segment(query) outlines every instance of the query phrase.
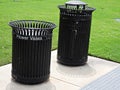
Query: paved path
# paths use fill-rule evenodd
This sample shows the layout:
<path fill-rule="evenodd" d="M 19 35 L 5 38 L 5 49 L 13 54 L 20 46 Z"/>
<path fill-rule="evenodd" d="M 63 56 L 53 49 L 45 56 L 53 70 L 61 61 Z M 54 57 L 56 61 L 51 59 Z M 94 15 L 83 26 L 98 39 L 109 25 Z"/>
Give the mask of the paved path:
<path fill-rule="evenodd" d="M 14 82 L 11 78 L 11 64 L 10 64 L 0 67 L 0 90 L 79 90 L 87 85 L 93 81 L 106 74 L 116 68 L 120 66 L 120 64 L 113 62 L 108 61 L 101 59 L 89 56 L 87 64 L 83 66 L 71 67 L 62 65 L 57 63 L 56 55 L 57 51 L 52 51 L 51 62 L 51 75 L 49 81 L 45 82 L 41 84 L 33 85 L 25 85 Z"/>
<path fill-rule="evenodd" d="M 79 90 L 120 90 L 120 67 L 117 67 L 117 68 L 106 74 L 94 81 L 83 88 Z"/>

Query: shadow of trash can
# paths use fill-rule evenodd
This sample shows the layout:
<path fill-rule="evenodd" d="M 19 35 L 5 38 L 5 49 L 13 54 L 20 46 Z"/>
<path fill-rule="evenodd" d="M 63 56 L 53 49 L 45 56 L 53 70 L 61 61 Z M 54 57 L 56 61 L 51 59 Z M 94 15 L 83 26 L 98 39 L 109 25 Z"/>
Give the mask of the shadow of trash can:
<path fill-rule="evenodd" d="M 17 21 L 13 21 L 8 24 L 12 27 L 12 76 L 14 80 L 20 82 L 20 83 L 29 84 L 33 84 L 40 83 L 44 81 L 48 80 L 50 72 L 50 67 L 51 51 L 52 33 L 53 29 L 57 26 L 55 24 L 48 22 L 44 21 L 32 20 L 19 20 Z"/>
<path fill-rule="evenodd" d="M 83 65 L 87 62 L 88 50 L 89 43 L 90 31 L 92 17 L 92 13 L 95 9 L 91 7 L 88 7 L 87 4 L 81 1 L 77 0 L 71 0 L 67 2 L 66 1 L 65 5 L 59 5 L 58 7 L 60 10 L 60 22 L 59 30 L 58 45 L 58 49 L 57 56 L 58 62 L 65 65 L 74 66 Z"/>

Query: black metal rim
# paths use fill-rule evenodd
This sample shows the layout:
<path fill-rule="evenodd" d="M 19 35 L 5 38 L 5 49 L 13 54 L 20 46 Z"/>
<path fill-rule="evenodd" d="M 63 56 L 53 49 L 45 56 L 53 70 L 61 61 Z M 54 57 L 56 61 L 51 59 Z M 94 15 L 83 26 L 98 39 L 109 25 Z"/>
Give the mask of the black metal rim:
<path fill-rule="evenodd" d="M 59 5 L 58 8 L 61 9 L 67 10 L 80 11 L 93 11 L 97 9 L 90 7 L 85 7 L 87 8 L 82 10 L 76 9 L 70 9 L 65 7 L 67 6 L 63 5 Z"/>
<path fill-rule="evenodd" d="M 44 30 L 48 30 L 56 28 L 56 25 L 53 23 L 45 21 L 33 20 L 15 20 L 17 21 L 13 21 L 9 22 L 9 25 L 14 28 L 29 29 L 39 29 L 37 30 L 41 29 Z M 50 26 L 49 28 L 36 28 L 24 27 L 19 27 L 14 25 L 15 23 L 19 23 L 20 22 L 24 22 L 22 23 L 27 22 L 34 22 L 43 23 L 51 25 Z"/>

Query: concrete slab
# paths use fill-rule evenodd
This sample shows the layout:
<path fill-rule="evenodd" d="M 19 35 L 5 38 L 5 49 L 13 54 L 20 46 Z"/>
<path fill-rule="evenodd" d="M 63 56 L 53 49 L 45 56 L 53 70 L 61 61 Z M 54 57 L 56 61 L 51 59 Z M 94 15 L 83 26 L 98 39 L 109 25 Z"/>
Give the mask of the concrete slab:
<path fill-rule="evenodd" d="M 120 66 L 120 64 L 113 62 L 108 61 L 98 58 L 89 56 L 88 59 L 88 61 L 86 65 L 82 66 L 73 67 L 67 66 L 62 65 L 57 63 L 56 60 L 57 62 L 56 55 L 57 51 L 53 51 L 52 54 L 52 56 L 51 61 L 52 59 L 51 66 L 51 77 L 53 77 L 68 83 L 72 83 L 70 84 L 77 86 L 82 87 L 95 80 L 103 75 L 104 75 L 117 67 Z"/>
<path fill-rule="evenodd" d="M 89 84 L 84 87 L 85 88 L 79 89 L 82 90 L 120 90 L 120 67 L 117 67 L 117 68 L 108 73 L 101 77 Z"/>
<path fill-rule="evenodd" d="M 41 84 L 33 85 L 26 85 L 18 83 L 12 80 L 11 75 L 11 64 L 10 64 L 0 67 L 0 90 L 79 90 L 80 87 L 75 86 L 71 84 L 64 82 L 55 78 L 49 77 L 51 78 L 47 81 Z"/>
<path fill-rule="evenodd" d="M 57 51 L 55 50 L 56 51 L 52 51 L 51 62 L 51 75 L 49 81 L 45 82 L 41 84 L 33 85 L 25 85 L 14 82 L 11 78 L 11 64 L 10 64 L 0 67 L 0 90 L 39 90 L 37 89 L 44 90 L 78 90 L 80 89 L 89 83 L 95 80 L 101 76 L 104 75 L 120 65 L 117 63 L 112 62 L 97 58 L 89 56 L 89 59 L 87 64 L 83 66 L 71 67 L 62 65 L 57 63 L 57 61 L 56 57 Z"/>

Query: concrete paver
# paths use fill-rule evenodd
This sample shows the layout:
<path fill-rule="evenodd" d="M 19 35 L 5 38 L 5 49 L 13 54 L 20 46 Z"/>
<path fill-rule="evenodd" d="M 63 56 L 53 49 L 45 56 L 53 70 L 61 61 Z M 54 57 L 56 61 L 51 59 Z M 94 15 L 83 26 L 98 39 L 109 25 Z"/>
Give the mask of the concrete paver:
<path fill-rule="evenodd" d="M 10 64 L 0 67 L 0 90 L 39 90 L 37 89 L 44 90 L 80 90 L 80 89 L 88 84 L 93 81 L 109 72 L 119 66 L 120 66 L 120 64 L 113 62 L 108 61 L 101 59 L 89 56 L 87 64 L 83 66 L 79 66 L 75 67 L 65 66 L 57 63 L 57 61 L 56 57 L 57 51 L 55 50 L 56 51 L 52 51 L 51 58 L 51 75 L 49 80 L 41 84 L 33 85 L 25 85 L 14 82 L 11 78 L 11 64 Z"/>
<path fill-rule="evenodd" d="M 56 60 L 56 55 L 57 51 L 53 51 L 52 54 L 52 56 L 51 61 L 52 59 L 51 66 L 51 76 L 60 80 L 64 81 L 68 83 L 70 83 L 77 86 L 82 87 L 88 84 L 93 81 L 109 72 L 119 66 L 120 66 L 118 63 L 113 62 L 109 61 L 94 57 L 89 56 L 88 59 L 88 60 L 87 64 L 83 66 L 79 66 L 75 67 L 66 66 L 56 63 L 57 59 Z"/>

